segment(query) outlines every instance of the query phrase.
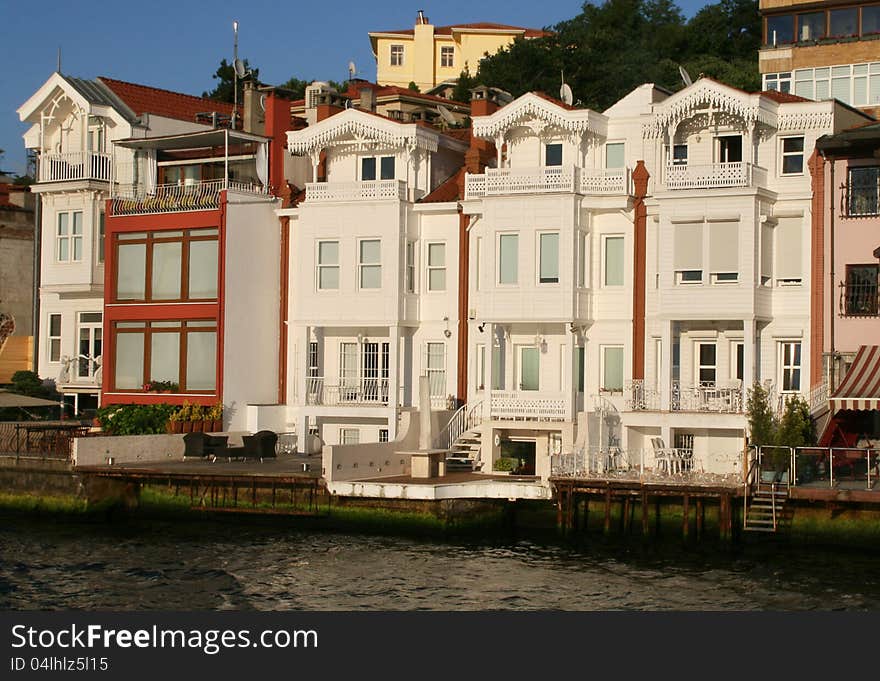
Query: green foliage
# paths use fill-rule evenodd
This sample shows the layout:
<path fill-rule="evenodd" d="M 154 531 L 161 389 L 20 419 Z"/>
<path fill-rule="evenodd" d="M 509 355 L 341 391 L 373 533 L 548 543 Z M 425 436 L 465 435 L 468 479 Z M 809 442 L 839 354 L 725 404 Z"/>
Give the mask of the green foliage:
<path fill-rule="evenodd" d="M 749 442 L 755 446 L 776 444 L 776 434 L 777 426 L 773 412 L 770 406 L 768 391 L 757 381 L 748 391 L 746 410 L 750 433 Z"/>
<path fill-rule="evenodd" d="M 295 77 L 291 77 L 288 81 L 284 82 L 278 87 L 291 91 L 293 99 L 301 99 L 305 97 L 305 88 L 313 81 L 301 80 Z"/>
<path fill-rule="evenodd" d="M 580 104 L 602 111 L 641 84 L 651 82 L 671 90 L 683 88 L 678 66 L 684 66 L 695 80 L 701 73 L 740 88 L 753 91 L 761 86 L 756 57 L 762 32 L 756 0 L 724 0 L 705 7 L 688 22 L 672 0 L 606 0 L 601 4 L 584 3 L 581 14 L 554 26 L 549 37 L 529 40 L 521 39 L 480 61 L 477 77 L 479 82 L 504 89 L 516 97 L 533 90 L 541 90 L 553 96 L 558 95 L 562 72 Z"/>
<path fill-rule="evenodd" d="M 775 438 L 777 446 L 796 447 L 810 446 L 815 443 L 814 425 L 810 415 L 809 404 L 799 395 L 787 397 L 784 410 L 779 422 Z"/>
<path fill-rule="evenodd" d="M 166 424 L 171 416 L 178 408 L 173 405 L 161 403 L 150 405 L 111 405 L 98 409 L 97 418 L 103 430 L 111 435 L 137 435 L 166 433 Z"/>
<path fill-rule="evenodd" d="M 494 471 L 504 472 L 513 471 L 517 469 L 519 465 L 519 459 L 510 457 L 501 457 L 494 462 L 493 467 Z"/>
<path fill-rule="evenodd" d="M 218 68 L 212 78 L 218 82 L 212 91 L 208 92 L 203 92 L 202 96 L 219 101 L 233 103 L 234 101 L 234 88 L 235 76 L 233 64 L 228 63 L 225 58 L 222 59 Z M 252 71 L 247 77 L 258 82 L 259 76 L 259 68 L 249 68 L 248 60 L 244 58 L 243 63 L 246 71 Z M 243 78 L 238 78 L 238 100 L 241 104 L 243 100 Z"/>
<path fill-rule="evenodd" d="M 469 69 L 466 65 L 465 68 L 460 74 L 452 94 L 452 100 L 465 103 L 471 102 L 471 90 L 479 84 L 477 78 L 470 75 Z"/>
<path fill-rule="evenodd" d="M 9 390 L 11 392 L 34 397 L 45 397 L 51 392 L 43 386 L 43 381 L 39 378 L 38 374 L 32 371 L 21 370 L 13 373 Z"/>
<path fill-rule="evenodd" d="M 414 81 L 410 81 L 408 85 L 408 89 L 415 92 L 420 92 L 420 88 L 418 86 Z"/>

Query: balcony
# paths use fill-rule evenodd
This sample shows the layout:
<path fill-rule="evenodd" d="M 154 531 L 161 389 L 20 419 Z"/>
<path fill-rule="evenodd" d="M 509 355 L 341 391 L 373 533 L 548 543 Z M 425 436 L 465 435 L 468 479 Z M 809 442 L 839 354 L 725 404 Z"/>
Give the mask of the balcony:
<path fill-rule="evenodd" d="M 839 315 L 847 317 L 876 317 L 880 311 L 880 298 L 875 270 L 875 281 L 851 282 L 840 282 Z"/>
<path fill-rule="evenodd" d="M 545 393 L 534 391 L 491 391 L 490 415 L 492 419 L 520 421 L 564 421 L 572 418 L 570 406 L 570 397 L 562 393 Z"/>
<path fill-rule="evenodd" d="M 306 195 L 305 202 L 310 203 L 340 202 L 376 200 L 394 200 L 405 201 L 407 197 L 407 185 L 403 180 L 384 180 L 349 182 L 318 182 L 306 184 Z"/>
<path fill-rule="evenodd" d="M 669 411 L 743 414 L 743 395 L 741 385 L 722 385 L 712 382 L 703 382 L 696 386 L 683 386 L 677 381 L 673 381 L 669 397 Z M 625 411 L 659 411 L 663 410 L 660 390 L 646 386 L 644 380 L 631 380 L 624 387 Z"/>
<path fill-rule="evenodd" d="M 699 165 L 681 164 L 667 166 L 665 176 L 665 186 L 667 190 L 675 190 L 750 187 L 765 186 L 767 182 L 767 170 L 745 161 Z"/>
<path fill-rule="evenodd" d="M 842 186 L 841 205 L 840 210 L 842 215 L 846 217 L 869 217 L 880 216 L 880 172 L 874 178 L 868 177 L 859 183 L 848 183 Z"/>
<path fill-rule="evenodd" d="M 378 407 L 387 406 L 389 401 L 389 378 L 359 377 L 328 379 L 321 377 L 308 377 L 306 381 L 305 404 L 311 406 L 374 406 Z"/>
<path fill-rule="evenodd" d="M 39 182 L 62 182 L 90 180 L 109 182 L 111 178 L 111 154 L 91 151 L 78 151 L 74 152 L 42 154 L 39 166 Z"/>
<path fill-rule="evenodd" d="M 605 195 L 628 194 L 630 190 L 630 174 L 628 169 L 583 169 L 573 166 L 559 167 L 486 169 L 485 174 L 467 174 L 465 186 L 465 199 L 521 194 L 576 193 L 586 195 Z"/>
<path fill-rule="evenodd" d="M 111 209 L 114 216 L 119 216 L 212 210 L 218 209 L 220 192 L 226 189 L 266 197 L 270 194 L 259 184 L 221 179 L 183 184 L 160 184 L 148 191 L 144 185 L 128 186 L 114 186 Z"/>

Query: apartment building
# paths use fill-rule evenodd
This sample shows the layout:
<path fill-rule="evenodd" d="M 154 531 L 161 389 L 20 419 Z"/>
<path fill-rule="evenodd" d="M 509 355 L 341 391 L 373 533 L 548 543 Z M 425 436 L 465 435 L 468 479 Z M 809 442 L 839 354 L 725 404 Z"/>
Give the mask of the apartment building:
<path fill-rule="evenodd" d="M 379 31 L 369 32 L 372 51 L 377 64 L 376 81 L 383 85 L 393 85 L 405 88 L 414 82 L 421 91 L 426 92 L 447 81 L 454 80 L 467 68 L 471 74 L 476 74 L 481 59 L 509 45 L 519 38 L 526 39 L 539 38 L 548 34 L 543 30 L 486 22 L 437 26 L 432 25 L 420 9 L 413 29 Z"/>
<path fill-rule="evenodd" d="M 759 52 L 759 65 L 764 90 L 778 90 L 817 100 L 833 98 L 876 114 L 880 108 L 880 29 L 880 4 L 873 2 L 843 2 L 800 0 L 781 2 L 777 0 L 761 0 L 759 5 L 763 23 L 763 45 Z"/>
<path fill-rule="evenodd" d="M 110 151 L 115 140 L 173 134 L 212 128 L 211 123 L 231 113 L 230 105 L 103 77 L 91 81 L 55 73 L 17 110 L 21 120 L 32 125 L 24 135 L 26 147 L 37 154 L 37 179 L 31 190 L 39 197 L 41 221 L 36 239 L 40 255 L 38 334 L 35 340 L 35 369 L 43 378 L 55 380 L 58 391 L 73 400 L 74 408 L 96 405 L 100 389 L 104 344 L 104 305 L 106 204 L 114 178 Z"/>

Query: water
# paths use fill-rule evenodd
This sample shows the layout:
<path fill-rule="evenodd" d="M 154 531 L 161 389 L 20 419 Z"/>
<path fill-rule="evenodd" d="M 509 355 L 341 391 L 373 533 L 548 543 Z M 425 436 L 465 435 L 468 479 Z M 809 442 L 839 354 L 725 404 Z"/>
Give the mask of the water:
<path fill-rule="evenodd" d="M 290 610 L 541 609 L 593 610 L 616 609 L 641 610 L 880 610 L 880 555 L 764 545 L 725 550 L 669 544 L 569 544 L 509 538 L 491 542 L 424 540 L 298 530 L 282 523 L 206 522 L 61 523 L 0 518 L 0 609 Z"/>

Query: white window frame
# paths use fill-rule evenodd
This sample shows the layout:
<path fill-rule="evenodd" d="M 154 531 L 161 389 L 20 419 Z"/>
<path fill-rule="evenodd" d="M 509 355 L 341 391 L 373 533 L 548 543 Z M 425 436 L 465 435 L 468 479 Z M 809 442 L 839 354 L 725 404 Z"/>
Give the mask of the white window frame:
<path fill-rule="evenodd" d="M 73 367 L 73 378 L 77 380 L 88 380 L 93 378 L 97 366 L 94 361 L 99 355 L 93 355 L 89 353 L 90 360 L 82 359 L 80 350 L 81 334 L 83 329 L 88 329 L 89 333 L 89 337 L 88 342 L 90 351 L 94 349 L 96 341 L 96 331 L 100 331 L 102 336 L 101 341 L 102 352 L 99 354 L 103 354 L 103 313 L 99 311 L 81 312 L 77 313 L 76 345 L 76 355 Z M 101 315 L 101 321 L 84 321 L 84 315 Z M 80 374 L 80 369 L 86 361 L 87 370 L 85 374 Z"/>
<path fill-rule="evenodd" d="M 382 290 L 382 264 L 381 245 L 382 243 L 380 238 L 365 238 L 357 240 L 358 258 L 358 290 L 377 291 Z M 379 259 L 377 263 L 365 262 L 361 261 L 362 255 L 362 244 L 372 242 L 379 243 Z M 376 287 L 363 287 L 363 280 L 364 272 L 366 268 L 374 268 L 378 269 L 379 275 L 379 285 Z"/>
<path fill-rule="evenodd" d="M 359 161 L 357 170 L 359 181 L 383 181 L 396 179 L 397 163 L 397 159 L 395 155 L 391 154 L 386 154 L 382 155 L 365 155 L 357 157 Z M 371 179 L 365 179 L 363 176 L 363 161 L 373 159 L 375 163 L 375 177 Z M 393 177 L 387 178 L 382 178 L 382 167 L 384 159 L 391 159 L 393 163 L 394 169 Z"/>
<path fill-rule="evenodd" d="M 588 233 L 580 230 L 577 232 L 578 242 L 578 288 L 588 288 L 590 283 L 588 274 L 589 270 L 590 261 Z"/>
<path fill-rule="evenodd" d="M 379 428 L 378 433 L 378 443 L 385 443 L 389 442 L 389 428 Z"/>
<path fill-rule="evenodd" d="M 793 72 L 780 72 L 764 74 L 763 79 L 763 90 L 771 90 L 783 92 L 792 92 L 793 78 L 792 79 Z"/>
<path fill-rule="evenodd" d="M 608 140 L 603 147 L 603 152 L 602 167 L 606 169 L 618 169 L 626 167 L 626 144 L 625 140 Z M 622 166 L 608 167 L 608 146 L 623 146 L 623 162 Z"/>
<path fill-rule="evenodd" d="M 390 66 L 404 66 L 404 60 L 405 50 L 403 44 L 391 44 L 389 51 L 390 56 L 389 63 Z"/>
<path fill-rule="evenodd" d="M 703 281 L 703 270 L 678 270 L 675 272 L 676 280 L 676 284 L 687 286 L 702 285 Z M 689 273 L 699 273 L 699 279 L 690 279 L 685 277 Z"/>
<path fill-rule="evenodd" d="M 626 286 L 626 240 L 624 234 L 602 234 L 601 267 L 601 280 L 603 288 L 620 289 Z M 620 239 L 623 243 L 622 255 L 623 261 L 621 264 L 622 280 L 621 284 L 611 284 L 607 283 L 607 243 L 609 239 Z"/>
<path fill-rule="evenodd" d="M 445 241 L 430 241 L 426 243 L 425 259 L 426 265 L 426 275 L 425 290 L 431 293 L 447 291 L 446 276 L 447 249 Z M 431 265 L 431 246 L 443 246 L 443 265 Z M 433 271 L 444 271 L 444 283 L 442 288 L 433 288 L 432 283 L 431 275 Z"/>
<path fill-rule="evenodd" d="M 360 429 L 356 428 L 350 428 L 342 427 L 339 431 L 339 440 L 341 445 L 355 445 L 360 444 Z"/>
<path fill-rule="evenodd" d="M 496 262 L 496 284 L 500 287 L 515 287 L 519 286 L 519 256 L 520 252 L 519 245 L 519 232 L 498 232 L 496 238 L 496 251 L 498 255 Z M 502 272 L 502 256 L 501 245 L 502 237 L 512 236 L 516 237 L 516 281 L 512 282 L 502 282 L 501 276 Z"/>
<path fill-rule="evenodd" d="M 47 354 L 49 363 L 60 363 L 62 355 L 62 326 L 63 320 L 62 313 L 49 313 L 47 316 Z M 58 317 L 58 335 L 52 335 L 52 317 Z M 53 342 L 57 342 L 57 359 L 53 358 Z"/>
<path fill-rule="evenodd" d="M 416 263 L 415 265 L 416 243 L 413 241 L 407 241 L 406 246 L 406 261 L 405 284 L 405 288 L 406 292 L 412 294 L 416 292 Z"/>
<path fill-rule="evenodd" d="M 442 398 L 446 396 L 447 369 L 447 350 L 446 343 L 442 341 L 428 340 L 424 346 L 424 372 L 429 380 L 429 393 L 431 398 Z M 442 348 L 442 367 L 432 367 L 431 362 L 432 356 L 438 356 L 431 353 L 432 346 Z M 442 385 L 442 390 L 439 394 L 435 394 L 440 388 Z"/>
<path fill-rule="evenodd" d="M 539 392 L 541 388 L 541 353 L 540 348 L 533 344 L 519 344 L 515 346 L 516 372 L 515 378 L 518 391 L 527 392 Z M 533 389 L 527 389 L 523 387 L 523 366 L 524 368 L 523 356 L 526 351 L 535 351 L 538 362 L 538 373 L 537 377 L 538 381 L 537 387 Z"/>
<path fill-rule="evenodd" d="M 806 142 L 805 135 L 791 135 L 779 138 L 779 175 L 785 177 L 800 177 L 804 175 L 806 168 Z M 800 156 L 801 160 L 801 168 L 800 172 L 785 173 L 784 167 L 785 159 L 790 156 Z M 801 139 L 803 148 L 800 152 L 785 152 L 785 142 L 791 139 Z"/>
<path fill-rule="evenodd" d="M 666 157 L 666 162 L 667 166 L 686 166 L 688 163 L 689 150 L 687 142 L 683 143 L 675 143 L 671 145 L 664 145 Z M 680 149 L 683 148 L 685 152 L 684 157 L 680 159 L 676 159 L 675 154 L 676 149 Z"/>
<path fill-rule="evenodd" d="M 537 286 L 545 287 L 548 286 L 559 286 L 561 279 L 560 257 L 561 233 L 557 230 L 542 230 L 536 232 L 536 245 L 535 282 Z M 556 263 L 557 275 L 555 281 L 541 282 L 542 242 L 543 235 L 557 235 Z"/>
<path fill-rule="evenodd" d="M 778 353 L 777 359 L 779 392 L 782 394 L 791 394 L 800 393 L 803 385 L 803 344 L 802 339 L 787 339 L 777 341 Z M 786 365 L 784 361 L 785 353 L 785 346 L 796 346 L 800 346 L 800 363 Z M 785 389 L 785 376 L 787 371 L 793 371 L 795 370 L 799 371 L 798 386 L 796 389 Z M 794 352 L 792 352 L 792 359 L 794 356 Z"/>
<path fill-rule="evenodd" d="M 616 394 L 622 390 L 614 389 L 610 390 L 604 385 L 605 379 L 605 372 L 606 354 L 609 349 L 620 349 L 622 354 L 621 371 L 621 384 L 625 384 L 625 363 L 626 359 L 625 354 L 625 346 L 621 344 L 606 344 L 599 347 L 600 363 L 599 380 L 600 386 L 600 392 Z"/>
<path fill-rule="evenodd" d="M 61 211 L 56 214 L 55 231 L 55 262 L 62 263 L 73 263 L 82 261 L 83 247 L 83 211 L 72 211 Z M 61 256 L 61 246 L 63 242 L 67 249 L 67 255 L 63 259 Z M 65 230 L 62 234 L 61 228 L 62 216 L 66 216 L 66 221 Z M 76 215 L 79 215 L 79 233 L 73 232 L 76 225 Z M 79 258 L 73 257 L 77 250 L 77 243 L 80 256 Z"/>
<path fill-rule="evenodd" d="M 340 258 L 340 240 L 318 240 L 316 243 L 315 257 L 316 267 L 316 277 L 315 286 L 317 291 L 338 291 L 340 288 L 341 271 L 339 262 Z M 334 242 L 337 246 L 337 259 L 336 263 L 322 263 L 320 259 L 321 257 L 321 244 Z M 334 288 L 321 286 L 321 271 L 324 269 L 337 269 L 337 286 Z"/>
<path fill-rule="evenodd" d="M 563 142 L 558 140 L 552 140 L 542 144 L 542 149 L 543 153 L 542 158 L 542 166 L 550 168 L 562 167 L 564 164 L 564 155 L 565 155 Z M 549 147 L 557 147 L 558 145 L 560 152 L 560 163 L 557 165 L 547 165 L 547 155 Z"/>
<path fill-rule="evenodd" d="M 443 68 L 454 68 L 454 46 L 440 46 L 440 66 Z"/>
<path fill-rule="evenodd" d="M 705 383 L 711 383 L 717 385 L 718 381 L 718 364 L 719 354 L 717 341 L 713 340 L 699 341 L 694 341 L 694 382 L 695 386 L 699 386 Z M 704 346 L 712 346 L 715 350 L 714 364 L 702 364 L 701 349 Z M 711 369 L 714 373 L 714 379 L 710 381 L 704 381 L 701 376 L 702 369 Z"/>

